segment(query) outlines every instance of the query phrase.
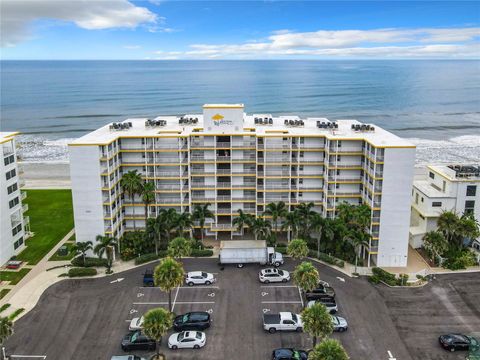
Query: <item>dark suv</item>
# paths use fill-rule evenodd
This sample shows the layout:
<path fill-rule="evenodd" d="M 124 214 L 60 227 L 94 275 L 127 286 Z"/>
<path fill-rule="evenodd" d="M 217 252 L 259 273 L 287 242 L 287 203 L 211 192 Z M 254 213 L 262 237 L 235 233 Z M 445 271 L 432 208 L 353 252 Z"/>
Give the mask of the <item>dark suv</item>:
<path fill-rule="evenodd" d="M 190 312 L 185 314 L 181 315 L 175 317 L 173 326 L 175 331 L 196 330 L 200 331 L 206 329 L 210 327 L 210 315 L 206 312 Z"/>
<path fill-rule="evenodd" d="M 143 280 L 143 286 L 148 287 L 153 287 L 154 285 L 154 279 L 153 270 L 151 269 L 146 269 L 144 273 Z"/>
<path fill-rule="evenodd" d="M 281 348 L 273 350 L 272 355 L 272 360 L 306 360 L 308 359 L 308 355 L 306 351 L 294 349 L 292 348 Z"/>
<path fill-rule="evenodd" d="M 149 338 L 140 331 L 136 331 L 130 333 L 125 336 L 121 343 L 121 347 L 123 351 L 140 350 L 156 350 L 156 344 L 155 340 Z"/>
<path fill-rule="evenodd" d="M 334 298 L 335 296 L 335 292 L 332 287 L 327 287 L 323 285 L 319 284 L 317 288 L 310 291 L 305 292 L 306 299 L 309 301 L 311 300 L 315 300 L 326 297 Z"/>

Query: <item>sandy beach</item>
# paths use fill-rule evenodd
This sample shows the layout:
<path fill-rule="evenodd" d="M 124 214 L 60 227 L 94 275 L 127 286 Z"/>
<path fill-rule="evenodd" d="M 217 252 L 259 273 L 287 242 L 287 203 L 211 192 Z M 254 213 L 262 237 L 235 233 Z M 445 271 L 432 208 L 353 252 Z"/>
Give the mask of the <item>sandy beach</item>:
<path fill-rule="evenodd" d="M 25 182 L 24 188 L 29 189 L 67 189 L 71 188 L 71 183 L 70 179 L 69 166 L 68 162 L 59 163 L 61 162 L 19 162 L 20 166 L 24 172 L 21 176 Z"/>

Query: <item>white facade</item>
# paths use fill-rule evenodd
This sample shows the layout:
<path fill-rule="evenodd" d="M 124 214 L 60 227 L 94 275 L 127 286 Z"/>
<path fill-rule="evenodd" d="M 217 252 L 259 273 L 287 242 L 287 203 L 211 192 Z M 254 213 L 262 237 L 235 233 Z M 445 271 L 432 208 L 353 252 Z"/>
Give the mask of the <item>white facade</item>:
<path fill-rule="evenodd" d="M 416 176 L 411 194 L 411 200 L 412 208 L 410 234 L 410 242 L 413 247 L 418 248 L 422 246 L 423 242 L 422 238 L 427 232 L 436 230 L 438 217 L 445 211 L 452 211 L 460 215 L 466 211 L 473 213 L 475 218 L 480 222 L 480 164 L 469 166 L 458 166 L 455 171 L 455 165 L 447 166 L 427 166 Z"/>
<path fill-rule="evenodd" d="M 76 234 L 77 241 L 93 241 L 98 234 L 120 237 L 125 230 L 145 227 L 145 208 L 138 194 L 133 202 L 124 195 L 119 183 L 122 174 L 135 169 L 147 180 L 156 184 L 156 201 L 148 207 L 148 217 L 154 217 L 161 208 L 174 208 L 178 211 L 191 211 L 195 204 L 209 202 L 215 215 L 214 221 L 207 224 L 207 233 L 216 237 L 230 238 L 237 234 L 232 222 L 239 210 L 262 217 L 266 204 L 283 200 L 291 210 L 301 202 L 313 202 L 316 210 L 326 217 L 334 217 L 337 205 L 345 201 L 354 204 L 367 203 L 372 209 L 372 240 L 366 252 L 369 263 L 377 263 L 382 266 L 406 266 L 410 207 L 410 192 L 413 174 L 415 146 L 380 128 L 374 128 L 353 120 L 330 121 L 324 118 L 300 118 L 296 116 L 273 117 L 269 114 L 246 115 L 242 104 L 205 105 L 203 114 L 176 116 L 161 116 L 153 120 L 143 119 L 127 119 L 122 126 L 110 124 L 82 137 L 69 145 Z"/>
<path fill-rule="evenodd" d="M 16 145 L 14 136 L 18 133 L 8 132 L 0 132 L 0 236 L 0 265 L 6 263 L 12 256 L 16 255 L 24 249 L 26 236 L 26 228 L 28 229 L 29 218 L 22 215 L 28 208 L 27 204 L 22 204 L 22 200 L 26 198 L 26 193 L 20 191 L 22 184 L 19 178 L 19 171 L 20 169 L 17 163 Z"/>

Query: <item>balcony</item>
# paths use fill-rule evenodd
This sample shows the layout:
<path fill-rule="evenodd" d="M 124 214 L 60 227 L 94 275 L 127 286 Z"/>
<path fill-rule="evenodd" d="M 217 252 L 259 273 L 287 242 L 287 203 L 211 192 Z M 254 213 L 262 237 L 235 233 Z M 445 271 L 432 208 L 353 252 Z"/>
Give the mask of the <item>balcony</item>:
<path fill-rule="evenodd" d="M 216 148 L 226 148 L 228 149 L 232 147 L 232 143 L 230 142 L 217 142 L 216 144 Z"/>
<path fill-rule="evenodd" d="M 207 148 L 213 148 L 215 147 L 214 143 L 206 143 L 202 142 L 192 141 L 190 145 L 191 148 L 200 148 L 198 149 Z"/>
<path fill-rule="evenodd" d="M 228 188 L 232 187 L 232 183 L 230 182 L 217 182 L 217 188 Z"/>
<path fill-rule="evenodd" d="M 27 212 L 29 208 L 28 204 L 23 204 L 22 207 L 22 213 L 23 213 Z"/>
<path fill-rule="evenodd" d="M 256 146 L 256 142 L 254 141 L 243 141 L 245 142 L 237 143 L 232 143 L 232 148 L 237 148 L 250 147 L 254 147 Z"/>
<path fill-rule="evenodd" d="M 27 197 L 27 193 L 24 191 L 22 191 L 20 197 L 22 201 L 26 199 Z"/>
<path fill-rule="evenodd" d="M 245 157 L 233 158 L 230 160 L 234 163 L 248 162 L 251 161 L 256 161 L 256 157 L 254 156 L 243 156 Z"/>
<path fill-rule="evenodd" d="M 232 200 L 237 200 L 235 201 L 242 200 L 255 200 L 256 198 L 254 194 L 250 195 L 236 196 L 232 197 Z"/>
<path fill-rule="evenodd" d="M 215 212 L 218 214 L 230 214 L 235 212 L 231 209 L 217 209 Z"/>
<path fill-rule="evenodd" d="M 14 150 L 13 146 L 3 146 L 3 153 L 4 157 L 9 156 L 9 155 L 14 154 Z"/>
<path fill-rule="evenodd" d="M 321 149 L 323 150 L 325 146 L 324 143 L 300 143 L 299 145 L 298 143 L 298 148 L 301 149 Z"/>
<path fill-rule="evenodd" d="M 168 163 L 181 164 L 186 163 L 188 162 L 188 158 L 170 157 L 156 157 L 155 160 L 156 163 Z M 152 160 L 148 159 L 147 163 L 151 163 L 153 162 L 153 158 Z"/>
<path fill-rule="evenodd" d="M 212 224 L 211 226 L 211 230 L 215 231 L 222 230 L 227 230 L 225 231 L 232 230 L 236 230 L 236 228 L 231 224 Z"/>
<path fill-rule="evenodd" d="M 231 161 L 231 156 L 217 156 L 216 159 L 216 161 Z"/>
<path fill-rule="evenodd" d="M 29 216 L 24 216 L 23 218 L 23 222 L 25 226 L 29 224 L 30 223 L 30 219 Z"/>
<path fill-rule="evenodd" d="M 244 182 L 246 183 L 236 184 L 232 184 L 232 187 L 235 188 L 254 187 L 253 188 L 257 187 L 255 182 Z"/>
<path fill-rule="evenodd" d="M 290 186 L 289 184 L 277 184 L 279 183 L 269 184 L 268 183 L 265 185 L 265 189 L 275 189 L 273 190 L 280 189 L 290 189 L 291 187 L 295 187 L 295 185 Z M 259 184 L 259 188 L 261 188 L 264 186 L 260 185 Z"/>
<path fill-rule="evenodd" d="M 216 173 L 219 174 L 231 174 L 232 170 L 230 169 L 217 169 Z"/>
<path fill-rule="evenodd" d="M 333 162 L 329 162 L 329 166 L 332 167 L 341 169 L 356 168 L 362 167 L 362 163 L 345 163 L 339 162 L 335 163 Z"/>
<path fill-rule="evenodd" d="M 358 155 L 362 155 L 363 153 L 363 149 L 360 147 L 330 147 L 329 150 L 329 152 L 336 153 L 358 153 Z"/>
<path fill-rule="evenodd" d="M 156 200 L 156 203 L 159 204 L 180 204 L 183 202 L 188 202 L 188 200 L 186 200 L 182 201 L 182 199 L 178 197 L 173 198 L 175 197 L 167 198 L 163 197 L 161 198 Z"/>
<path fill-rule="evenodd" d="M 199 188 L 215 188 L 215 184 L 208 184 L 197 182 L 192 182 L 191 187 L 192 189 Z"/>

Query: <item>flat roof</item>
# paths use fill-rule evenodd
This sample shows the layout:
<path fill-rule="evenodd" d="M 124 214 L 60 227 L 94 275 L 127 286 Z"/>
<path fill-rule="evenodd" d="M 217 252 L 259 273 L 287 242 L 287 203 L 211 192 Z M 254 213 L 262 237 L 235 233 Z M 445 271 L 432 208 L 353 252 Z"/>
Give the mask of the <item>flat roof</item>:
<path fill-rule="evenodd" d="M 132 127 L 124 130 L 110 130 L 110 123 L 73 141 L 69 145 L 106 145 L 119 138 L 138 137 L 185 137 L 193 135 L 203 136 L 222 135 L 251 135 L 271 137 L 287 136 L 324 137 L 333 140 L 364 140 L 377 147 L 406 147 L 415 148 L 413 144 L 375 125 L 375 131 L 356 131 L 351 128 L 352 124 L 362 124 L 356 120 L 351 119 L 337 120 L 338 128 L 334 129 L 317 128 L 317 121 L 330 122 L 326 117 L 300 117 L 296 115 L 285 115 L 277 116 L 254 114 L 249 115 L 244 112 L 243 119 L 243 130 L 228 132 L 223 131 L 203 133 L 203 114 L 191 114 L 179 116 L 158 116 L 154 120 L 165 120 L 167 125 L 160 127 L 145 127 L 146 118 L 130 118 L 122 122 L 132 122 Z M 255 117 L 272 117 L 272 124 L 266 125 L 255 124 Z M 197 118 L 198 122 L 192 125 L 179 124 L 180 117 Z M 299 120 L 303 120 L 305 126 L 291 126 L 285 125 L 285 120 Z M 243 104 L 207 104 L 203 106 L 218 108 L 222 106 L 243 107 Z"/>
<path fill-rule="evenodd" d="M 450 168 L 448 165 L 428 165 L 427 168 L 449 180 L 449 181 L 456 182 L 476 182 L 480 181 L 480 177 L 476 176 L 472 176 L 460 177 L 457 176 L 455 170 Z"/>
<path fill-rule="evenodd" d="M 19 134 L 19 132 L 0 132 L 0 144 L 10 141 L 15 136 Z"/>

